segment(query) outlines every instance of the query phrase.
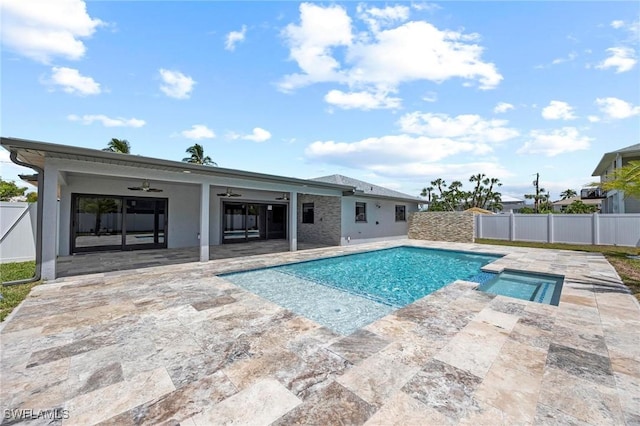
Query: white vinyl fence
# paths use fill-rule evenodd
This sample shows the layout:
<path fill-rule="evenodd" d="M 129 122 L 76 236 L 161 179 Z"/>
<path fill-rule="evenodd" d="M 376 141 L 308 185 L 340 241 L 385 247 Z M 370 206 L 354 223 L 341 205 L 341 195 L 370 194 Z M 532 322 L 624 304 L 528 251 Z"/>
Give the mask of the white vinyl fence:
<path fill-rule="evenodd" d="M 475 238 L 480 238 L 519 241 L 605 245 L 614 245 L 636 247 L 640 247 L 640 214 L 595 214 L 520 214 L 476 215 L 474 233 Z"/>
<path fill-rule="evenodd" d="M 15 202 L 0 202 L 0 263 L 27 261 L 35 259 L 36 224 L 37 214 L 37 203 Z"/>

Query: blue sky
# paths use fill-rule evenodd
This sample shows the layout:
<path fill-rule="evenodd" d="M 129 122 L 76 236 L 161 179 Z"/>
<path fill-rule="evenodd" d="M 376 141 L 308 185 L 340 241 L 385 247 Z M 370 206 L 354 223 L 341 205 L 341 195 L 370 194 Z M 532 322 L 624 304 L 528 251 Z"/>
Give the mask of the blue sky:
<path fill-rule="evenodd" d="M 567 187 L 576 190 L 595 179 L 590 176 L 603 153 L 640 142 L 639 4 L 635 2 L 310 2 L 165 2 L 5 0 L 2 4 L 1 135 L 100 149 L 112 138 L 129 139 L 134 154 L 181 161 L 187 147 L 199 142 L 219 166 L 303 178 L 339 173 L 416 195 L 435 178 L 466 181 L 472 174 L 483 173 L 503 181 L 502 194 L 520 198 L 531 192 L 534 175 L 540 173 L 542 186 L 555 198 Z M 2 179 L 15 179 L 19 171 L 2 151 Z"/>

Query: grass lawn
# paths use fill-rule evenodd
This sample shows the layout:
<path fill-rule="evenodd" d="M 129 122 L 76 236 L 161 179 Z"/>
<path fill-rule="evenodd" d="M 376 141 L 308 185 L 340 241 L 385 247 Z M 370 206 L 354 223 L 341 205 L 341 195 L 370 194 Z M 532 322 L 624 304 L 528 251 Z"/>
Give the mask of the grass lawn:
<path fill-rule="evenodd" d="M 569 250 L 602 253 L 610 263 L 616 270 L 623 282 L 630 290 L 639 301 L 640 299 L 640 259 L 633 259 L 628 257 L 628 255 L 640 255 L 638 248 L 631 247 L 609 246 L 579 245 L 574 244 L 546 243 L 528 242 L 482 239 L 476 239 L 476 243 L 498 245 L 540 248 Z"/>
<path fill-rule="evenodd" d="M 32 283 L 8 286 L 1 286 L 0 291 L 3 297 L 0 301 L 0 321 L 4 321 L 14 308 L 24 300 L 32 288 L 40 282 Z M 35 261 L 19 262 L 0 264 L 0 278 L 2 282 L 6 282 L 11 281 L 29 278 L 33 276 L 35 271 Z"/>

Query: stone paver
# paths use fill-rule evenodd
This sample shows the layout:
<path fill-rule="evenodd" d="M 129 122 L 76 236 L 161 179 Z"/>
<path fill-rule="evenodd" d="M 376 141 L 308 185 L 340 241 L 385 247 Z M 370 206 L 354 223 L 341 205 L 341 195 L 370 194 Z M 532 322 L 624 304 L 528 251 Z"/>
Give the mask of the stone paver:
<path fill-rule="evenodd" d="M 453 243 L 398 240 L 360 245 L 252 255 L 247 247 L 234 249 L 236 255 L 203 263 L 188 262 L 183 253 L 156 254 L 182 262 L 149 268 L 130 259 L 127 266 L 135 269 L 66 277 L 35 287 L 30 296 L 0 327 L 0 400 L 2 413 L 64 413 L 62 424 L 323 424 L 409 425 L 414 424 L 573 424 L 580 425 L 635 424 L 640 418 L 640 305 L 626 292 L 613 268 L 598 254 Z M 221 273 L 394 246 L 404 245 L 505 254 L 485 269 L 497 271 L 510 269 L 566 275 L 560 306 L 548 306 L 474 291 L 477 285 L 459 280 L 344 337 L 216 276 Z M 106 254 L 62 260 L 68 274 L 78 273 L 105 259 L 113 266 L 121 254 Z M 43 417 L 29 424 L 47 424 Z"/>

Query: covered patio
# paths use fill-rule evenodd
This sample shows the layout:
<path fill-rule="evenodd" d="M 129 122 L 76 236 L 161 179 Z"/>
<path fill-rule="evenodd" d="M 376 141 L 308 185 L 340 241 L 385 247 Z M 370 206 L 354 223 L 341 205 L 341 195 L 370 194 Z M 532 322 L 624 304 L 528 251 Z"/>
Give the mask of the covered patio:
<path fill-rule="evenodd" d="M 158 266 L 181 264 L 200 261 L 200 247 L 195 247 L 183 248 L 138 250 L 134 252 L 112 251 L 85 253 L 68 256 L 61 256 L 57 258 L 57 265 L 58 277 L 67 277 L 81 275 L 119 271 L 128 271 Z M 282 253 L 290 250 L 289 242 L 285 240 L 272 240 L 268 241 L 257 241 L 244 243 L 209 246 L 209 260 L 237 258 L 243 259 L 250 256 Z M 307 250 L 328 246 L 314 243 L 298 243 L 298 250 Z"/>

